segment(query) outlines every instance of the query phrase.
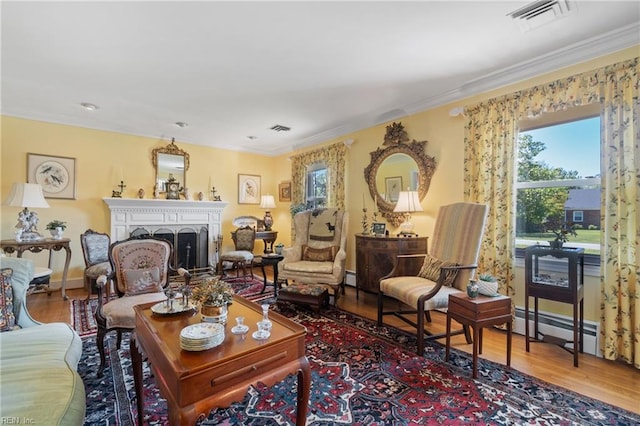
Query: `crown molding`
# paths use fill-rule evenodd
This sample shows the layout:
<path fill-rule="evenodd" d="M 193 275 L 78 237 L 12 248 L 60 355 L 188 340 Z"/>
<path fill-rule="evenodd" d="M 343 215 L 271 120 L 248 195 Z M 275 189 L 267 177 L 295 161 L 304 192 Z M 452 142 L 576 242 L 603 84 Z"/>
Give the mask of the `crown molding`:
<path fill-rule="evenodd" d="M 499 70 L 477 79 L 471 80 L 458 88 L 443 93 L 414 103 L 394 107 L 391 111 L 405 111 L 405 116 L 465 99 L 472 96 L 493 90 L 569 66 L 584 62 L 640 44 L 640 23 L 636 23 L 565 47 L 522 63 Z M 337 137 L 369 127 L 384 123 L 401 117 L 395 115 L 391 116 L 376 112 L 362 117 L 352 122 L 308 137 L 293 146 L 293 150 L 323 142 L 333 137 Z"/>

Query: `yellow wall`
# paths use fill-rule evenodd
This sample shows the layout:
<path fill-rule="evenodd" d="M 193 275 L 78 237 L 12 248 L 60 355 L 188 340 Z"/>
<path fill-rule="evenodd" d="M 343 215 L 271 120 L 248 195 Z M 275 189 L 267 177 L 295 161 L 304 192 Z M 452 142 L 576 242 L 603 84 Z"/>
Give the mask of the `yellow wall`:
<path fill-rule="evenodd" d="M 43 225 L 54 218 L 70 222 L 65 235 L 71 238 L 73 253 L 70 278 L 81 279 L 83 263 L 78 237 L 87 228 L 109 232 L 109 213 L 102 199 L 110 195 L 122 167 L 127 186 L 125 197 L 133 198 L 140 187 L 144 188 L 148 197 L 152 194 L 154 175 L 151 159 L 151 149 L 166 145 L 167 141 L 14 118 L 3 116 L 2 121 L 0 198 L 4 201 L 13 181 L 25 181 L 27 152 L 77 157 L 77 201 L 49 200 L 51 208 L 38 210 Z M 437 165 L 428 194 L 422 203 L 425 212 L 411 217 L 419 234 L 430 236 L 439 206 L 463 200 L 463 157 L 464 117 L 450 117 L 448 111 L 455 106 L 466 105 L 635 57 L 639 49 L 635 47 L 461 101 L 398 119 L 403 124 L 411 139 L 427 140 L 426 153 L 435 158 Z M 231 222 L 237 215 L 252 215 L 262 217 L 264 212 L 256 205 L 237 205 L 237 173 L 261 175 L 263 193 L 277 194 L 278 183 L 290 179 L 290 153 L 275 158 L 228 151 L 183 143 L 178 140 L 177 145 L 191 154 L 191 165 L 187 175 L 187 184 L 192 194 L 205 190 L 211 177 L 223 200 L 230 203 L 223 214 L 223 232 L 226 247 L 232 244 L 228 234 L 233 228 Z M 363 173 L 370 160 L 369 153 L 382 145 L 387 123 L 338 137 L 295 153 L 350 139 L 355 141 L 348 150 L 346 168 L 346 207 L 349 213 L 349 228 L 347 269 L 355 271 L 355 233 L 361 232 L 363 193 L 370 213 L 373 205 Z M 289 203 L 277 202 L 277 208 L 272 211 L 280 242 L 290 244 L 290 224 Z M 587 277 L 586 319 L 599 320 L 599 283 L 596 277 Z M 2 206 L 0 228 L 2 239 L 13 238 L 13 230 L 19 208 Z M 523 305 L 522 271 L 517 271 L 515 304 Z M 547 309 L 567 314 L 567 305 L 557 304 Z M 55 271 L 62 270 L 62 255 L 54 266 Z M 46 264 L 46 256 L 39 254 L 38 263 Z"/>

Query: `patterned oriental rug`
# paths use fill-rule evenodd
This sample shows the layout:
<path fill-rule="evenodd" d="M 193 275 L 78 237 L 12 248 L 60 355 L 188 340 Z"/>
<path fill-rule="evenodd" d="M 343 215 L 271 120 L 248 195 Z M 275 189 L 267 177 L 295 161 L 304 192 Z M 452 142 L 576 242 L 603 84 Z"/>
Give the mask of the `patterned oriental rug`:
<path fill-rule="evenodd" d="M 479 360 L 478 380 L 471 379 L 472 356 L 454 349 L 449 363 L 443 363 L 444 347 L 436 342 L 428 342 L 424 357 L 415 356 L 415 337 L 396 329 L 376 326 L 375 322 L 331 307 L 318 314 L 302 307 L 281 303 L 275 309 L 307 327 L 306 348 L 312 371 L 312 384 L 307 425 L 384 425 L 453 424 L 617 425 L 640 424 L 640 416 L 541 381 L 487 360 Z M 87 397 L 86 425 L 134 425 L 136 417 L 135 395 L 127 337 L 123 341 L 121 351 L 115 348 L 115 335 L 107 339 L 108 363 L 102 379 L 94 378 L 99 359 L 94 338 L 83 338 L 83 355 L 78 369 L 84 381 Z M 204 425 L 293 425 L 295 420 L 296 376 L 289 377 L 271 388 L 260 384 L 249 389 L 243 400 L 225 408 L 211 411 Z M 167 425 L 167 404 L 161 397 L 148 368 L 144 368 L 144 389 L 146 397 L 145 425 Z"/>
<path fill-rule="evenodd" d="M 81 337 L 92 335 L 96 333 L 97 328 L 94 315 L 98 302 L 95 297 L 88 300 L 84 299 L 75 299 L 71 301 L 71 318 L 70 323 Z M 274 296 L 274 290 L 271 281 L 267 281 L 267 286 L 263 294 L 264 282 L 263 277 L 254 276 L 253 279 L 248 279 L 245 284 L 244 278 L 228 277 L 224 279 L 231 284 L 236 294 L 240 295 L 257 303 L 272 303 L 275 301 Z"/>

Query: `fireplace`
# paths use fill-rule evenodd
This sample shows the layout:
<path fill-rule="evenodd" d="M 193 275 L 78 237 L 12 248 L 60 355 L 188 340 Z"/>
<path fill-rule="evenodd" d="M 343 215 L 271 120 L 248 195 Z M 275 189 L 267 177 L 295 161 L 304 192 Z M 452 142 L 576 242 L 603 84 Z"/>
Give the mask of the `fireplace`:
<path fill-rule="evenodd" d="M 222 212 L 227 203 L 218 201 L 198 201 L 176 200 L 103 198 L 104 202 L 109 206 L 111 221 L 111 240 L 116 241 L 126 239 L 131 236 L 146 235 L 151 235 L 168 240 L 173 244 L 174 250 L 172 265 L 176 269 L 180 267 L 191 270 L 195 268 L 214 267 L 218 262 L 218 252 L 222 237 Z"/>

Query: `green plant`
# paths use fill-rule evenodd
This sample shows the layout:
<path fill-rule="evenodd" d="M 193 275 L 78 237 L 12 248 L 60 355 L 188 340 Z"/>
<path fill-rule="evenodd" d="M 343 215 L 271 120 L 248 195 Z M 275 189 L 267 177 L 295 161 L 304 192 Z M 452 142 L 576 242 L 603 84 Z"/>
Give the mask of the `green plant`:
<path fill-rule="evenodd" d="M 290 212 L 293 217 L 294 215 L 298 213 L 306 210 L 307 208 L 306 204 L 304 203 L 300 203 L 298 204 L 292 204 L 290 207 Z"/>
<path fill-rule="evenodd" d="M 66 222 L 58 220 L 53 220 L 46 225 L 46 229 L 49 230 L 54 230 L 59 227 L 60 228 L 63 230 L 65 230 L 67 226 L 66 223 Z"/>
<path fill-rule="evenodd" d="M 491 282 L 497 282 L 497 278 L 487 273 L 481 273 L 477 276 L 480 281 Z"/>
<path fill-rule="evenodd" d="M 221 280 L 217 277 L 207 279 L 201 282 L 194 287 L 192 295 L 192 299 L 199 302 L 204 305 L 219 306 L 223 306 L 231 302 L 233 298 L 234 292 L 231 286 L 226 282 Z"/>
<path fill-rule="evenodd" d="M 545 223 L 546 231 L 551 232 L 555 235 L 555 241 L 568 242 L 568 235 L 577 236 L 574 223 L 560 220 L 556 218 L 552 218 Z"/>

